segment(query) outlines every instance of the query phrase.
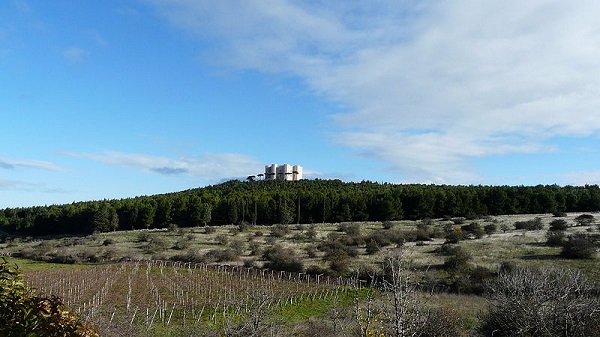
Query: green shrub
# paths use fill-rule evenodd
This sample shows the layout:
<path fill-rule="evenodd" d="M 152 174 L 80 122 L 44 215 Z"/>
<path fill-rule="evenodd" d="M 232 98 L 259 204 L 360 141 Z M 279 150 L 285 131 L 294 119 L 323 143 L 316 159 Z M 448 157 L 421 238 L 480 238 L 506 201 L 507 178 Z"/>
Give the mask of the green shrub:
<path fill-rule="evenodd" d="M 244 252 L 246 248 L 246 243 L 239 239 L 235 239 L 237 240 L 233 240 L 229 245 L 229 247 L 235 251 L 238 255 L 242 255 Z"/>
<path fill-rule="evenodd" d="M 247 221 L 242 221 L 238 224 L 238 228 L 240 232 L 244 232 L 248 230 L 251 226 L 251 224 Z"/>
<path fill-rule="evenodd" d="M 514 225 L 515 229 L 520 230 L 538 230 L 543 229 L 543 226 L 542 219 L 538 217 L 535 218 L 531 220 L 521 221 L 519 221 L 515 222 Z"/>
<path fill-rule="evenodd" d="M 167 249 L 169 245 L 165 238 L 159 235 L 153 235 L 148 243 L 145 247 L 146 252 L 150 254 L 161 252 Z"/>
<path fill-rule="evenodd" d="M 271 232 L 271 236 L 274 237 L 280 238 L 284 237 L 291 232 L 290 226 L 282 224 L 278 224 L 272 228 Z"/>
<path fill-rule="evenodd" d="M 458 310 L 448 307 L 432 309 L 428 314 L 426 323 L 420 328 L 418 335 L 422 337 L 456 336 L 460 336 L 464 335 L 462 327 L 462 318 Z"/>
<path fill-rule="evenodd" d="M 393 222 L 388 220 L 387 221 L 383 221 L 382 224 L 383 229 L 384 229 L 388 230 L 393 228 L 394 226 Z"/>
<path fill-rule="evenodd" d="M 329 262 L 329 268 L 334 276 L 348 276 L 350 272 L 350 257 L 345 250 L 341 249 L 334 249 L 327 252 L 324 258 L 325 261 Z"/>
<path fill-rule="evenodd" d="M 225 249 L 213 249 L 208 251 L 204 256 L 204 262 L 212 263 L 213 262 L 227 262 L 236 261 L 240 259 L 239 255 L 234 249 L 229 248 Z"/>
<path fill-rule="evenodd" d="M 35 289 L 25 285 L 20 270 L 3 259 L 0 263 L 0 336 L 17 336 L 72 337 L 79 336 L 94 337 L 99 336 L 92 328 L 82 322 L 76 314 L 66 311 L 62 302 L 58 297 L 46 297 L 35 295 Z"/>
<path fill-rule="evenodd" d="M 256 241 L 253 241 L 249 243 L 250 256 L 258 256 L 262 254 L 262 245 L 261 243 Z"/>
<path fill-rule="evenodd" d="M 459 227 L 454 227 L 446 236 L 446 241 L 444 242 L 448 243 L 455 244 L 464 239 L 464 234 L 461 228 Z"/>
<path fill-rule="evenodd" d="M 144 231 L 144 232 L 139 233 L 137 237 L 138 242 L 149 242 L 151 239 L 151 234 L 148 232 Z"/>
<path fill-rule="evenodd" d="M 492 224 L 488 224 L 484 226 L 484 230 L 487 235 L 490 235 L 496 232 L 497 228 L 497 225 L 493 223 Z"/>
<path fill-rule="evenodd" d="M 375 231 L 370 234 L 365 240 L 368 245 L 370 241 L 373 241 L 377 246 L 382 247 L 388 246 L 392 244 L 392 242 L 393 236 L 390 236 L 391 231 Z"/>
<path fill-rule="evenodd" d="M 576 217 L 575 220 L 578 226 L 587 226 L 593 224 L 595 220 L 595 218 L 593 215 L 589 214 L 583 214 Z"/>
<path fill-rule="evenodd" d="M 371 239 L 367 242 L 366 247 L 366 252 L 368 255 L 372 255 L 375 254 L 381 250 L 380 246 L 377 243 L 374 239 Z"/>
<path fill-rule="evenodd" d="M 205 255 L 201 253 L 201 251 L 197 249 L 189 249 L 183 254 L 178 254 L 171 257 L 170 259 L 174 261 L 180 261 L 187 262 L 200 263 L 205 262 Z"/>
<path fill-rule="evenodd" d="M 549 246 L 561 246 L 564 244 L 565 240 L 565 235 L 564 231 L 556 230 L 550 230 L 545 233 L 546 238 L 546 244 Z"/>
<path fill-rule="evenodd" d="M 338 227 L 338 231 L 343 232 L 347 235 L 352 236 L 359 236 L 361 231 L 360 224 L 356 223 L 341 223 Z"/>
<path fill-rule="evenodd" d="M 268 249 L 264 252 L 263 257 L 268 261 L 265 263 L 265 267 L 270 269 L 286 271 L 293 272 L 301 272 L 304 270 L 304 266 L 302 260 L 297 257 L 293 250 L 284 248 L 278 245 L 276 245 Z"/>
<path fill-rule="evenodd" d="M 314 245 L 312 244 L 305 247 L 304 250 L 309 258 L 313 258 L 317 257 L 317 247 Z"/>
<path fill-rule="evenodd" d="M 594 256 L 596 249 L 594 242 L 594 239 L 591 235 L 583 233 L 577 233 L 568 236 L 566 241 L 563 243 L 562 248 L 561 255 L 568 258 L 577 259 L 590 259 Z"/>
<path fill-rule="evenodd" d="M 309 240 L 313 240 L 316 239 L 317 235 L 317 231 L 315 226 L 313 225 L 312 225 L 308 227 L 304 233 L 305 238 Z"/>
<path fill-rule="evenodd" d="M 176 242 L 174 246 L 175 249 L 180 250 L 188 249 L 191 246 L 192 242 L 193 241 L 186 237 L 187 238 L 181 238 L 178 240 Z"/>
<path fill-rule="evenodd" d="M 469 267 L 469 263 L 472 258 L 470 254 L 460 246 L 456 246 L 449 249 L 450 256 L 446 260 L 443 267 L 447 270 L 455 272 L 459 272 L 463 271 Z"/>
<path fill-rule="evenodd" d="M 227 235 L 223 234 L 220 234 L 215 237 L 216 241 L 221 245 L 227 245 L 229 242 L 229 237 Z"/>
<path fill-rule="evenodd" d="M 567 229 L 568 227 L 568 222 L 563 219 L 556 219 L 552 221 L 551 222 L 549 228 L 550 230 L 555 231 L 563 231 Z"/>
<path fill-rule="evenodd" d="M 468 235 L 471 235 L 478 239 L 482 238 L 485 233 L 480 224 L 476 222 L 471 222 L 471 223 L 467 225 L 461 226 L 461 230 Z"/>

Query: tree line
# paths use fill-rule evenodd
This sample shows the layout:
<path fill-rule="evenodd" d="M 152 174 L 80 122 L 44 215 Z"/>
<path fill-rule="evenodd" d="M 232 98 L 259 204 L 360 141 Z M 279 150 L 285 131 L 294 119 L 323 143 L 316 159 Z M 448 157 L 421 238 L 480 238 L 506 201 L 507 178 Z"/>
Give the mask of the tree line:
<path fill-rule="evenodd" d="M 6 208 L 0 211 L 0 229 L 6 233 L 30 235 L 77 234 L 137 229 L 165 228 L 174 224 L 180 227 L 204 225 L 247 224 L 266 225 L 277 224 L 364 221 L 382 221 L 450 217 L 467 217 L 485 215 L 528 214 L 564 212 L 594 212 L 600 210 L 600 189 L 597 185 L 575 186 L 540 185 L 534 186 L 490 186 L 474 185 L 466 186 L 380 183 L 367 181 L 359 182 L 343 182 L 339 180 L 317 180 L 294 181 L 245 181 L 233 180 L 221 184 L 172 193 L 123 199 L 76 202 L 70 204 L 17 208 Z"/>

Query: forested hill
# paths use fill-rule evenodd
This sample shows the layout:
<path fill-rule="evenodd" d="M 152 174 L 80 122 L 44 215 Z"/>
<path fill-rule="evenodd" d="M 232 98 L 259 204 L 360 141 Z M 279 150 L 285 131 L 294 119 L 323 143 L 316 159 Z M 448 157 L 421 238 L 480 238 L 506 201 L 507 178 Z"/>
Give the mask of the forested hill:
<path fill-rule="evenodd" d="M 527 186 L 460 186 L 376 183 L 371 182 L 345 183 L 338 180 L 304 180 L 300 181 L 230 181 L 222 184 L 173 193 L 116 200 L 80 202 L 70 204 L 22 208 L 8 208 L 0 211 L 0 230 L 10 233 L 34 235 L 101 232 L 105 231 L 168 227 L 171 223 L 181 226 L 237 224 L 243 221 L 253 224 L 339 222 L 346 221 L 375 221 L 480 215 L 568 212 L 592 212 L 600 210 L 600 188 L 596 185 L 578 187 L 549 185 Z"/>

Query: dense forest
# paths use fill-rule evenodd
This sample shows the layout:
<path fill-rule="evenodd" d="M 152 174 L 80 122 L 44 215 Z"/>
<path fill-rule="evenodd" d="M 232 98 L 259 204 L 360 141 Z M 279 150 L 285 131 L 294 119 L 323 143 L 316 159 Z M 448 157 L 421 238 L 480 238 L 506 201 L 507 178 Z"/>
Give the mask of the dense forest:
<path fill-rule="evenodd" d="M 592 212 L 600 210 L 600 189 L 597 185 L 575 186 L 540 185 L 536 186 L 463 186 L 377 183 L 365 181 L 359 183 L 336 180 L 268 181 L 240 181 L 234 180 L 220 184 L 173 193 L 114 200 L 75 202 L 70 204 L 20 208 L 7 208 L 0 211 L 0 229 L 6 233 L 30 235 L 75 234 L 149 228 L 163 228 L 175 224 L 180 227 L 247 223 L 262 225 L 281 223 L 307 223 L 361 221 L 375 221 L 485 215 L 550 213 L 557 212 Z"/>

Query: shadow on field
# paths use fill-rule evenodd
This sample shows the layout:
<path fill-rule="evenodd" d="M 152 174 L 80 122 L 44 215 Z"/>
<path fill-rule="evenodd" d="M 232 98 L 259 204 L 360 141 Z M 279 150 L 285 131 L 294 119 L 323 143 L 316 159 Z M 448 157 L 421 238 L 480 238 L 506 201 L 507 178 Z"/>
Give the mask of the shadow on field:
<path fill-rule="evenodd" d="M 527 255 L 520 257 L 523 260 L 552 260 L 557 258 L 557 256 L 555 255 L 545 255 L 537 254 L 535 255 Z"/>

